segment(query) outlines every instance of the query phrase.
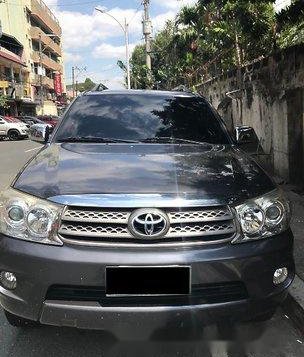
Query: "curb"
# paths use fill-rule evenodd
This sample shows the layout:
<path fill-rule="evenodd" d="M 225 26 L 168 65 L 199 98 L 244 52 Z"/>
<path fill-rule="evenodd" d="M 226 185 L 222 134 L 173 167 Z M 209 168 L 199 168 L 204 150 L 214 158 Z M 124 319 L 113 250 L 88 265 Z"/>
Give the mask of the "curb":
<path fill-rule="evenodd" d="M 292 284 L 289 289 L 289 293 L 286 299 L 282 305 L 283 310 L 286 314 L 292 321 L 301 334 L 304 336 L 304 282 L 296 275 L 294 280 Z"/>

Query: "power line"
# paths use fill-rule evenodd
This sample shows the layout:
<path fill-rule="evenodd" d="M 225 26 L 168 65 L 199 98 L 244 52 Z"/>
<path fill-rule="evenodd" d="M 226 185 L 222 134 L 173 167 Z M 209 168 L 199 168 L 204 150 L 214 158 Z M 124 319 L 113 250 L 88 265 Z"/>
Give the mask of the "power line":
<path fill-rule="evenodd" d="M 139 11 L 140 7 L 141 9 L 142 4 L 140 1 L 139 5 L 136 10 L 132 18 L 126 22 L 129 24 L 133 21 Z"/>

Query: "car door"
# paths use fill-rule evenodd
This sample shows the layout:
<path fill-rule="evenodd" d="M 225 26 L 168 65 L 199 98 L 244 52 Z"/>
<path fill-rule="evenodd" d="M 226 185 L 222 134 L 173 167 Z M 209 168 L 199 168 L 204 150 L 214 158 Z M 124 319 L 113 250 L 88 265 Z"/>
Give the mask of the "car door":
<path fill-rule="evenodd" d="M 1 116 L 0 119 L 0 136 L 6 135 L 7 131 L 7 125 L 3 118 Z"/>

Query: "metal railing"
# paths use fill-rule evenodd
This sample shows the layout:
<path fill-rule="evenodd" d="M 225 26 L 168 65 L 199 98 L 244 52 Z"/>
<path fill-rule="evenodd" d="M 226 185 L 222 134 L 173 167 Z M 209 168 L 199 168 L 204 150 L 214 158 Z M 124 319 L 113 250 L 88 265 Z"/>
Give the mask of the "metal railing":
<path fill-rule="evenodd" d="M 48 7 L 44 2 L 45 1 L 39 0 L 33 0 L 37 2 L 38 2 L 45 12 L 59 25 L 59 21 Z"/>

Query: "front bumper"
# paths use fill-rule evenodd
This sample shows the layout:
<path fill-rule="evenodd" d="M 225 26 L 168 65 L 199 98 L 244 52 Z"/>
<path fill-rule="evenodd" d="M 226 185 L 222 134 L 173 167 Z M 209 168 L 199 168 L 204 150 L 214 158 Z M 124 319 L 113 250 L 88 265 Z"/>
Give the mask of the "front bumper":
<path fill-rule="evenodd" d="M 65 245 L 61 247 L 49 246 L 18 240 L 0 235 L 0 271 L 10 271 L 17 275 L 17 287 L 13 292 L 0 287 L 0 303 L 2 307 L 12 313 L 28 319 L 39 321 L 45 324 L 107 330 L 119 335 L 138 333 L 148 335 L 156 330 L 170 326 L 201 326 L 225 320 L 247 320 L 273 310 L 286 297 L 287 289 L 294 277 L 294 265 L 292 252 L 293 238 L 290 230 L 271 239 L 241 244 L 220 244 L 200 247 L 164 248 L 148 246 L 138 248 L 93 247 Z M 152 305 L 128 305 L 127 300 L 122 306 L 102 306 L 100 302 L 46 300 L 46 294 L 51 285 L 88 286 L 105 286 L 105 267 L 118 265 L 129 266 L 190 265 L 192 272 L 192 284 L 205 284 L 241 281 L 246 285 L 249 297 L 242 300 L 208 304 L 204 303 L 177 305 L 166 304 L 162 306 Z M 280 267 L 288 267 L 289 275 L 285 282 L 277 286 L 272 283 L 274 271 Z"/>

